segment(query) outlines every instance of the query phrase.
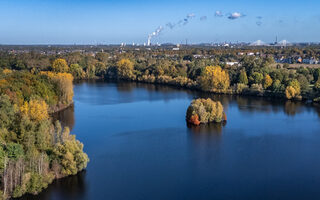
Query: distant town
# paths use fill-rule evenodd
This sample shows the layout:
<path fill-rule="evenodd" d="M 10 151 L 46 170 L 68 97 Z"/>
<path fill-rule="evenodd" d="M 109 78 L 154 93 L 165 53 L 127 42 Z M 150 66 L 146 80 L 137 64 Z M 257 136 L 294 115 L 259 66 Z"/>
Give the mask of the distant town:
<path fill-rule="evenodd" d="M 303 66 L 310 66 L 315 67 L 320 64 L 320 55 L 313 52 L 320 49 L 320 43 L 291 43 L 285 40 L 279 42 L 267 43 L 260 40 L 250 43 L 239 42 L 235 43 L 228 42 L 218 43 L 187 44 L 187 40 L 185 44 L 171 44 L 173 43 L 155 44 L 150 43 L 138 44 L 134 43 L 130 44 L 123 43 L 119 44 L 111 44 L 107 45 L 103 44 L 89 45 L 11 45 L 0 45 L 0 52 L 4 52 L 15 55 L 33 53 L 50 56 L 63 55 L 73 53 L 79 53 L 94 56 L 100 52 L 108 52 L 111 58 L 119 54 L 138 51 L 165 52 L 164 56 L 169 57 L 173 59 L 181 56 L 181 52 L 186 53 L 190 53 L 189 50 L 192 50 L 191 56 L 195 59 L 212 59 L 216 56 L 214 53 L 210 53 L 210 50 L 227 52 L 235 56 L 229 56 L 221 63 L 232 66 L 239 65 L 239 58 L 246 56 L 254 56 L 262 58 L 272 57 L 277 64 L 287 64 Z"/>

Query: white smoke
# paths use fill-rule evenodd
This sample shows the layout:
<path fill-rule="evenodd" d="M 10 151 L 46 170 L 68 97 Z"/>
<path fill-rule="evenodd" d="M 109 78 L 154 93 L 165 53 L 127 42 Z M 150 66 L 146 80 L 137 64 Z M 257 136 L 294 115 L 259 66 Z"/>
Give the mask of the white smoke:
<path fill-rule="evenodd" d="M 157 36 L 162 32 L 164 28 L 161 26 L 159 26 L 155 31 L 148 35 L 148 47 L 150 45 L 151 41 L 152 38 Z"/>
<path fill-rule="evenodd" d="M 215 12 L 215 17 L 223 17 L 223 16 L 222 12 L 218 10 L 218 11 Z"/>
<path fill-rule="evenodd" d="M 165 27 L 162 26 L 159 26 L 155 31 L 148 35 L 148 45 L 152 44 L 151 43 L 151 39 L 159 35 L 164 29 L 166 27 L 171 28 L 169 29 L 174 29 L 177 25 L 179 26 L 183 26 L 187 25 L 190 21 L 191 19 L 195 18 L 196 15 L 193 13 L 187 14 L 185 18 L 180 20 L 176 23 L 174 23 L 170 22 L 165 25 Z"/>

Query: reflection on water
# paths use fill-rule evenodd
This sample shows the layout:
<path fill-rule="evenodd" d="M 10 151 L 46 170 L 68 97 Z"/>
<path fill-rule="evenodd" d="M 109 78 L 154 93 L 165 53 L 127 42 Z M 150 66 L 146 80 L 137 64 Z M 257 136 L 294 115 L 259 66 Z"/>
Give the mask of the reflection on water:
<path fill-rule="evenodd" d="M 318 155 L 320 148 L 319 119 L 320 108 L 298 102 L 259 98 L 209 94 L 141 83 L 111 83 L 100 81 L 92 81 L 75 84 L 75 105 L 55 115 L 54 118 L 62 121 L 62 125 L 70 127 L 79 140 L 84 143 L 84 148 L 91 159 L 86 172 L 55 181 L 49 188 L 36 197 L 28 196 L 24 199 L 115 199 L 119 200 L 154 199 L 244 199 L 320 199 L 320 176 L 319 172 L 320 162 Z M 221 101 L 228 117 L 228 123 L 213 123 L 197 126 L 187 125 L 185 119 L 186 110 L 192 99 L 199 97 Z"/>
<path fill-rule="evenodd" d="M 59 120 L 62 126 L 63 127 L 68 126 L 70 128 L 71 132 L 73 128 L 75 123 L 74 114 L 74 104 L 72 104 L 72 105 L 65 109 L 59 112 L 53 114 L 52 116 L 54 121 Z"/>
<path fill-rule="evenodd" d="M 44 200 L 61 199 L 59 198 L 68 199 L 76 199 L 85 197 L 87 185 L 85 181 L 86 173 L 86 171 L 84 170 L 75 175 L 63 178 L 53 181 L 46 190 L 37 195 L 26 195 L 22 198 L 18 199 L 24 200 L 28 200 L 32 199 L 37 200 Z M 58 190 L 59 192 L 56 191 Z"/>
<path fill-rule="evenodd" d="M 192 133 L 200 135 L 220 135 L 222 132 L 223 127 L 226 126 L 227 122 L 225 121 L 221 123 L 215 123 L 201 124 L 198 126 L 193 125 L 189 123 L 185 123 L 187 124 L 187 126 Z"/>

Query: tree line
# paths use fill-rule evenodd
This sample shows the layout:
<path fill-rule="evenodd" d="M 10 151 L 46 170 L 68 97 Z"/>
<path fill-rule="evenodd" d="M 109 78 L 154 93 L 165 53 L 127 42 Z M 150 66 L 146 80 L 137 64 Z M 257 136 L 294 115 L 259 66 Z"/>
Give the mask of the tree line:
<path fill-rule="evenodd" d="M 97 52 L 92 54 L 76 52 L 59 55 L 39 55 L 35 53 L 12 55 L 4 52 L 0 58 L 0 67 L 4 69 L 35 72 L 46 71 L 52 71 L 58 73 L 71 73 L 75 79 L 92 79 L 99 78 L 142 82 L 171 85 L 179 87 L 183 87 L 211 92 L 222 93 L 281 97 L 289 99 L 298 99 L 305 98 L 319 100 L 320 92 L 320 69 L 304 67 L 296 68 L 292 69 L 286 65 L 282 66 L 275 63 L 272 56 L 265 56 L 282 54 L 289 55 L 298 54 L 318 56 L 320 51 L 316 48 L 309 47 L 303 48 L 290 48 L 278 49 L 272 48 L 242 49 L 184 49 L 176 52 L 164 49 L 153 49 L 150 51 L 135 51 L 131 49 L 120 51 L 117 49 L 107 52 Z M 240 51 L 247 52 L 245 51 L 259 52 L 259 56 L 241 56 L 236 53 Z M 238 61 L 240 64 L 231 66 L 224 63 L 227 61 Z M 199 58 L 193 56 L 198 54 L 202 56 Z"/>

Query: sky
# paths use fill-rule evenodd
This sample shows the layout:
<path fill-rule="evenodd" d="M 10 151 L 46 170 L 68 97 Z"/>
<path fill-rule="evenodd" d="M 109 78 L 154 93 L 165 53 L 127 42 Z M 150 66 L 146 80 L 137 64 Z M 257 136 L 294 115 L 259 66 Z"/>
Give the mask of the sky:
<path fill-rule="evenodd" d="M 0 44 L 112 44 L 129 43 L 142 44 L 147 42 L 149 36 L 152 43 L 183 43 L 187 40 L 189 44 L 194 43 L 239 42 L 252 42 L 258 40 L 273 42 L 277 39 L 292 42 L 320 42 L 320 0 L 270 0 L 266 1 L 252 0 L 142 0 L 31 0 L 0 0 Z"/>

